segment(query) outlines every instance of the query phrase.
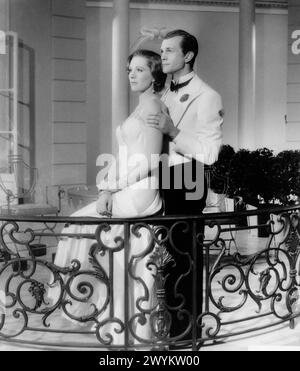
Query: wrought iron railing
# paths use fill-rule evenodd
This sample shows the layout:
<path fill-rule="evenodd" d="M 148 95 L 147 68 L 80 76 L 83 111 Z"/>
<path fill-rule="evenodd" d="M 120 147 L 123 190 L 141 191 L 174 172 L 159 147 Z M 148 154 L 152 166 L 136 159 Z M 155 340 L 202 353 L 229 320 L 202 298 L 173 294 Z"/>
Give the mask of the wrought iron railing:
<path fill-rule="evenodd" d="M 195 350 L 212 342 L 289 322 L 291 329 L 300 313 L 299 288 L 299 259 L 300 244 L 299 207 L 293 207 L 235 213 L 208 214 L 195 217 L 154 217 L 143 219 L 111 219 L 40 217 L 15 218 L 11 216 L 1 216 L 2 225 L 0 231 L 0 341 L 24 343 L 34 345 L 107 349 L 112 350 L 153 349 L 158 350 L 191 348 Z M 249 227 L 242 221 L 247 217 L 267 213 L 270 219 L 259 226 L 266 229 L 268 237 L 252 239 L 252 251 L 244 250 L 237 233 L 258 229 L 258 225 Z M 65 240 L 59 248 L 61 254 L 69 259 L 69 264 L 63 265 L 59 259 L 53 260 L 52 255 L 55 251 L 57 238 Z M 235 251 L 229 251 L 226 237 L 228 233 L 235 239 Z M 36 252 L 43 247 L 49 252 L 44 257 Z M 56 228 L 45 229 L 39 226 L 45 223 L 50 226 L 55 222 Z M 203 240 L 203 224 L 206 232 Z"/>

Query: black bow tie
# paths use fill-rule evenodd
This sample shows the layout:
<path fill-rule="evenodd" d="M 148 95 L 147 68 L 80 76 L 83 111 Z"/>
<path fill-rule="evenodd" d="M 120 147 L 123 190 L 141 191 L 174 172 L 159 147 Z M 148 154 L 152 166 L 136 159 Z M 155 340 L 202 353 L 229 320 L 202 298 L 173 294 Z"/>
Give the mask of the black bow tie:
<path fill-rule="evenodd" d="M 185 82 L 181 83 L 175 83 L 172 81 L 171 80 L 170 88 L 171 92 L 178 92 L 178 90 L 188 85 L 192 79 L 191 77 L 191 79 Z"/>

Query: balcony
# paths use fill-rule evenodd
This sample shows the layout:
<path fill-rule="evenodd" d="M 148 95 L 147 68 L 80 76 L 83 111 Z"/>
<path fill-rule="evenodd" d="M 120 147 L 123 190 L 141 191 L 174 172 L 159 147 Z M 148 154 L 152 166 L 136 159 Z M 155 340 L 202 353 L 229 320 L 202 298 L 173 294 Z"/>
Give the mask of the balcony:
<path fill-rule="evenodd" d="M 105 219 L 58 217 L 25 217 L 1 216 L 1 232 L 0 298 L 1 302 L 0 332 L 1 342 L 9 346 L 26 345 L 48 348 L 114 350 L 165 350 L 170 348 L 199 350 L 247 334 L 255 334 L 286 323 L 293 332 L 296 317 L 300 316 L 299 289 L 299 206 L 286 208 L 278 207 L 267 211 L 268 216 L 273 216 L 265 224 L 250 227 L 236 224 L 236 220 L 264 213 L 258 210 L 243 212 L 217 213 L 196 217 L 153 217 L 145 219 Z M 92 241 L 88 256 L 90 264 L 88 268 L 75 259 L 66 267 L 56 266 L 53 262 L 57 241 L 62 238 Z M 120 225 L 120 236 L 114 240 L 114 246 L 107 246 L 103 237 L 115 225 Z M 75 228 L 82 225 L 90 226 L 94 233 L 62 233 L 62 228 L 66 223 Z M 259 228 L 267 230 L 268 238 L 252 238 L 250 232 Z M 192 242 L 190 246 L 177 246 L 177 238 L 181 233 Z M 175 279 L 171 270 L 180 262 L 185 271 Z M 228 242 L 225 237 L 229 232 L 234 233 L 235 247 L 228 250 Z M 169 335 L 174 318 L 182 325 L 175 335 Z M 137 244 L 144 232 L 150 237 L 148 246 Z M 210 237 L 204 237 L 197 231 L 204 221 Z M 181 283 L 186 280 L 190 283 L 189 289 L 183 293 Z M 174 298 L 166 300 L 166 287 Z M 134 251 L 132 243 L 134 237 L 138 250 Z M 147 272 L 137 269 L 142 263 Z M 193 298 L 191 305 L 187 305 L 188 296 Z M 76 312 L 75 308 L 81 308 L 84 313 Z"/>

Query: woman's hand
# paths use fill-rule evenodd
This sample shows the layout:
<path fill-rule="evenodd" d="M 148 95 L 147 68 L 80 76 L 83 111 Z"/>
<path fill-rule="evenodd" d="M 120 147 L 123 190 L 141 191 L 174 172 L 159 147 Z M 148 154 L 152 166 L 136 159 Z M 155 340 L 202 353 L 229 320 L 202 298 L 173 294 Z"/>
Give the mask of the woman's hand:
<path fill-rule="evenodd" d="M 109 192 L 104 191 L 102 192 L 101 192 L 98 198 L 96 205 L 96 210 L 99 214 L 104 216 L 111 217 L 112 215 L 112 194 Z"/>

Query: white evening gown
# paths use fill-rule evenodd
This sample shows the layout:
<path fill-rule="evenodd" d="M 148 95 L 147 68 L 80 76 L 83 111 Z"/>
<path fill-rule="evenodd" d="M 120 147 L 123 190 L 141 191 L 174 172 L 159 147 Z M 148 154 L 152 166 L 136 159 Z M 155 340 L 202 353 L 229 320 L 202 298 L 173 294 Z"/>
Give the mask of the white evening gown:
<path fill-rule="evenodd" d="M 149 245 L 151 238 L 150 232 L 145 228 L 139 229 L 140 237 L 135 236 L 131 231 L 127 262 L 129 269 L 128 279 L 126 287 L 124 264 L 124 248 L 120 251 L 112 251 L 117 245 L 115 238 L 124 236 L 124 225 L 111 225 L 111 230 L 107 232 L 101 231 L 100 240 L 111 249 L 106 250 L 104 255 L 100 253 L 96 254 L 98 262 L 102 268 L 105 276 L 111 278 L 113 292 L 109 294 L 107 284 L 100 280 L 87 274 L 76 277 L 70 286 L 72 294 L 79 298 L 84 298 L 87 294 L 78 292 L 78 284 L 85 281 L 93 285 L 94 289 L 93 295 L 85 303 L 72 299 L 69 294 L 65 297 L 73 304 L 65 307 L 73 319 L 82 317 L 86 319 L 95 309 L 99 311 L 96 318 L 101 325 L 97 330 L 102 340 L 109 340 L 105 333 L 112 334 L 112 345 L 124 344 L 124 331 L 118 334 L 123 325 L 119 321 L 124 324 L 125 318 L 124 308 L 126 294 L 129 306 L 128 320 L 136 315 L 135 319 L 128 327 L 139 337 L 146 340 L 151 340 L 150 312 L 155 306 L 154 270 L 146 265 L 153 250 Z M 113 206 L 112 211 L 113 217 L 123 218 L 132 217 L 143 217 L 150 216 L 158 212 L 162 206 L 162 201 L 159 195 L 158 187 L 150 188 L 149 183 L 157 185 L 159 173 L 155 170 L 137 183 L 143 187 L 136 187 L 137 184 L 125 187 L 119 192 L 113 194 Z M 89 271 L 94 270 L 88 258 L 90 248 L 97 241 L 85 238 L 65 238 L 59 242 L 54 265 L 61 267 L 71 267 L 71 261 L 77 259 L 81 265 L 80 271 Z M 134 112 L 117 130 L 117 136 L 119 147 L 130 149 L 131 153 L 140 153 L 148 146 L 152 144 L 147 135 L 146 125 L 138 113 Z M 71 225 L 64 228 L 62 233 L 95 233 L 96 226 L 90 225 Z M 96 201 L 71 215 L 75 217 L 99 217 L 96 211 Z M 48 296 L 53 303 L 57 302 L 61 291 L 55 284 Z M 140 343 L 129 331 L 132 344 Z M 141 314 L 149 309 L 144 325 Z M 113 261 L 113 271 L 108 269 Z M 69 276 L 62 276 L 65 283 Z"/>

